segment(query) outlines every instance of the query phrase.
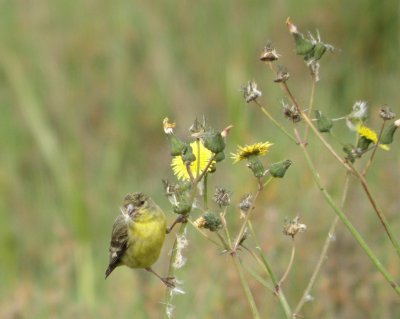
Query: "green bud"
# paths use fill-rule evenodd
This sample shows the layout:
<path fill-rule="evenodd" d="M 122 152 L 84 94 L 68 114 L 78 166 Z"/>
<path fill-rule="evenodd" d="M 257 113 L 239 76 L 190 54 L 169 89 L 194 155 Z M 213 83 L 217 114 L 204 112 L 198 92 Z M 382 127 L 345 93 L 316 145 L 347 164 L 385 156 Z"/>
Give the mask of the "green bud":
<path fill-rule="evenodd" d="M 358 148 L 362 151 L 363 151 L 367 150 L 370 144 L 371 144 L 371 140 L 370 140 L 363 136 L 362 135 L 358 141 L 357 145 L 357 149 Z"/>
<path fill-rule="evenodd" d="M 333 127 L 333 123 L 332 120 L 327 117 L 318 110 L 316 110 L 315 113 L 317 121 L 317 127 L 320 133 L 321 132 L 329 132 L 332 127 Z"/>
<path fill-rule="evenodd" d="M 173 209 L 174 213 L 182 215 L 186 215 L 187 214 L 191 211 L 191 205 L 190 205 L 185 201 L 181 201 L 178 205 L 174 205 Z"/>
<path fill-rule="evenodd" d="M 398 126 L 395 125 L 395 123 L 393 123 L 388 127 L 386 128 L 381 137 L 380 142 L 382 144 L 391 144 L 393 141 L 394 134 Z"/>
<path fill-rule="evenodd" d="M 183 150 L 185 146 L 185 143 L 183 142 L 174 135 L 168 135 L 170 144 L 170 154 L 173 156 L 177 156 L 181 155 Z"/>
<path fill-rule="evenodd" d="M 219 162 L 225 159 L 225 154 L 224 152 L 220 152 L 216 154 L 214 158 L 216 162 Z"/>
<path fill-rule="evenodd" d="M 183 148 L 181 154 L 183 163 L 190 163 L 195 161 L 196 159 L 195 154 L 194 156 L 192 148 L 191 146 L 186 144 Z"/>
<path fill-rule="evenodd" d="M 205 147 L 209 150 L 215 154 L 218 153 L 222 152 L 225 148 L 226 145 L 223 137 L 222 137 L 220 132 L 218 132 L 218 133 L 207 136 L 204 140 L 204 147 Z"/>
<path fill-rule="evenodd" d="M 207 213 L 203 215 L 203 217 L 205 221 L 204 228 L 208 229 L 213 232 L 214 232 L 221 228 L 222 226 L 222 224 L 220 218 L 211 213 Z"/>
<path fill-rule="evenodd" d="M 356 147 L 351 144 L 347 144 L 343 146 L 343 151 L 347 154 L 346 159 L 350 161 L 352 163 L 354 163 L 355 159 L 360 156 L 359 152 Z"/>
<path fill-rule="evenodd" d="M 316 61 L 322 58 L 322 57 L 325 53 L 327 50 L 327 48 L 325 44 L 321 42 L 317 42 L 315 46 L 313 51 L 312 54 L 311 58 L 315 61 Z"/>
<path fill-rule="evenodd" d="M 296 47 L 295 50 L 296 54 L 301 55 L 305 55 L 311 53 L 315 46 L 311 41 L 304 39 L 304 37 L 299 33 L 293 33 L 293 35 L 295 42 Z"/>
<path fill-rule="evenodd" d="M 284 177 L 287 170 L 291 165 L 293 161 L 287 160 L 279 162 L 277 162 L 270 165 L 269 171 L 271 175 L 272 176 L 276 178 L 282 178 Z"/>
<path fill-rule="evenodd" d="M 251 156 L 247 158 L 248 162 L 247 166 L 251 169 L 255 177 L 260 178 L 264 175 L 265 169 L 263 166 L 263 165 L 257 156 Z"/>

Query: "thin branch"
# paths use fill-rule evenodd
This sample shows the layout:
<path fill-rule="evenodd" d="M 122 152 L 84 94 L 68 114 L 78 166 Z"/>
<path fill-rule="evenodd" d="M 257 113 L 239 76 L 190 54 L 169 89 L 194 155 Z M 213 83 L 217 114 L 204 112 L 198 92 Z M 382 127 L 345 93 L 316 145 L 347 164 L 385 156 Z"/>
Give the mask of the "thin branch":
<path fill-rule="evenodd" d="M 312 80 L 311 88 L 310 99 L 308 109 L 308 115 L 309 119 L 311 117 L 314 101 L 315 94 L 316 80 L 314 76 L 313 75 Z M 309 125 L 305 127 L 304 140 L 307 141 L 309 129 Z"/>
<path fill-rule="evenodd" d="M 334 233 L 339 220 L 339 216 L 335 216 L 335 217 L 331 225 L 327 236 L 321 252 L 316 265 L 306 288 L 304 291 L 300 300 L 293 313 L 298 315 L 303 306 L 306 301 L 307 296 L 309 295 L 316 281 L 318 275 L 326 258 L 328 249 L 333 240 L 332 237 Z M 350 177 L 349 173 L 347 173 L 343 191 L 341 206 L 342 210 L 344 208 L 348 193 L 349 187 Z"/>
<path fill-rule="evenodd" d="M 258 179 L 258 186 L 256 194 L 254 195 L 251 208 L 248 210 L 246 215 L 245 216 L 243 223 L 239 232 L 236 238 L 234 246 L 232 248 L 233 251 L 236 251 L 238 247 L 244 233 L 252 211 L 254 210 L 255 206 L 256 199 L 257 199 L 263 188 L 263 184 L 261 180 L 262 179 Z"/>
<path fill-rule="evenodd" d="M 361 235 L 353 225 L 348 219 L 345 214 L 335 203 L 330 195 L 323 186 L 320 179 L 319 175 L 304 144 L 300 144 L 306 159 L 308 165 L 312 173 L 315 182 L 325 199 L 329 205 L 334 211 L 342 222 L 358 243 L 370 259 L 375 267 L 383 276 L 399 296 L 400 294 L 400 286 L 396 283 L 391 275 L 372 251 L 365 241 Z"/>
<path fill-rule="evenodd" d="M 292 247 L 290 259 L 288 264 L 287 268 L 282 277 L 279 281 L 278 285 L 276 286 L 276 290 L 278 293 L 282 285 L 286 279 L 292 267 L 294 259 L 296 249 L 295 248 L 295 241 L 293 236 L 292 238 Z"/>
<path fill-rule="evenodd" d="M 383 121 L 378 137 L 377 143 L 374 146 L 373 150 L 369 159 L 365 166 L 363 172 L 362 170 L 362 174 L 364 177 L 367 173 L 373 160 L 380 141 L 383 133 L 386 121 Z"/>

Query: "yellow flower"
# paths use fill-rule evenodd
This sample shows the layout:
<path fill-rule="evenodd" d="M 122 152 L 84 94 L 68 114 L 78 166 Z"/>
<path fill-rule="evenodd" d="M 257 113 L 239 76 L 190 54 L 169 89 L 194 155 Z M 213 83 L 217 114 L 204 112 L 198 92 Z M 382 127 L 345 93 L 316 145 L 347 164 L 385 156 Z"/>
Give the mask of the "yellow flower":
<path fill-rule="evenodd" d="M 250 145 L 247 145 L 243 147 L 242 146 L 238 146 L 238 148 L 237 153 L 231 153 L 231 157 L 234 161 L 234 163 L 236 163 L 240 161 L 248 158 L 252 156 L 258 156 L 265 155 L 269 149 L 273 144 L 269 142 L 261 142 Z"/>
<path fill-rule="evenodd" d="M 206 167 L 209 161 L 214 154 L 203 146 L 202 142 L 198 142 L 194 141 L 190 145 L 196 158 L 196 160 L 190 163 L 190 171 L 195 179 L 198 171 L 200 175 Z M 178 179 L 183 180 L 191 180 L 189 175 L 185 164 L 180 156 L 174 156 L 171 164 L 174 174 Z M 210 170 L 211 166 L 208 170 Z"/>
<path fill-rule="evenodd" d="M 375 144 L 377 143 L 378 139 L 377 135 L 374 131 L 367 127 L 363 125 L 358 125 L 356 129 L 359 135 L 366 138 L 368 140 Z"/>

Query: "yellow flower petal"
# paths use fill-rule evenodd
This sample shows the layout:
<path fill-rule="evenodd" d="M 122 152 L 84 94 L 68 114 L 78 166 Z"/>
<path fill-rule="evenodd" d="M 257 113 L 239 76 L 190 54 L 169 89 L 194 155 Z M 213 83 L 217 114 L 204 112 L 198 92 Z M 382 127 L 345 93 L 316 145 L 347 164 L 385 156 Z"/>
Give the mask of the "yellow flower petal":
<path fill-rule="evenodd" d="M 197 159 L 190 164 L 190 171 L 194 178 L 196 179 L 197 173 L 202 174 L 208 163 L 212 157 L 213 153 L 204 147 L 202 143 L 195 141 L 190 144 L 191 147 L 196 158 Z M 174 175 L 181 180 L 191 180 L 189 175 L 185 164 L 183 161 L 181 156 L 174 156 L 171 163 Z"/>
<path fill-rule="evenodd" d="M 356 129 L 359 135 L 369 140 L 373 143 L 376 144 L 378 140 L 376 132 L 375 132 L 369 128 L 363 125 L 358 125 Z"/>
<path fill-rule="evenodd" d="M 234 163 L 236 163 L 242 160 L 246 159 L 251 156 L 258 156 L 265 155 L 273 144 L 269 142 L 260 142 L 251 145 L 247 145 L 243 147 L 242 146 L 238 146 L 238 148 L 237 153 L 231 153 L 231 157 L 234 161 Z"/>

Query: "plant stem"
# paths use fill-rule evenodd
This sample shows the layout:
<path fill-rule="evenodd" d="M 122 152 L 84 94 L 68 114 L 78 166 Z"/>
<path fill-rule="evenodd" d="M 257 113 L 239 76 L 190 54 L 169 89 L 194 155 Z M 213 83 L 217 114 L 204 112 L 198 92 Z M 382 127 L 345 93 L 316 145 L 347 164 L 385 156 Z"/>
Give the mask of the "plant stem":
<path fill-rule="evenodd" d="M 242 266 L 244 270 L 248 273 L 258 282 L 263 286 L 268 289 L 271 293 L 273 293 L 275 292 L 275 288 L 271 286 L 271 284 L 265 280 L 253 270 L 249 267 L 242 263 Z M 254 253 L 249 250 L 247 251 L 251 252 L 254 258 L 258 258 Z"/>
<path fill-rule="evenodd" d="M 316 82 L 315 78 L 313 75 L 312 80 L 311 88 L 310 99 L 308 109 L 308 117 L 311 117 L 314 101 L 315 92 Z M 304 141 L 307 141 L 308 136 L 309 126 L 306 126 L 305 129 L 304 137 Z"/>
<path fill-rule="evenodd" d="M 367 183 L 364 176 L 353 166 L 349 163 L 359 180 L 370 202 L 380 221 L 385 231 L 388 236 L 398 255 L 400 256 L 400 245 L 397 239 L 396 240 L 396 236 L 390 226 L 390 224 L 383 213 L 378 207 L 373 197 L 372 196 Z"/>
<path fill-rule="evenodd" d="M 206 174 L 205 176 L 204 174 L 203 185 L 204 185 L 203 192 L 203 207 L 204 211 L 208 211 L 208 182 L 208 174 Z"/>
<path fill-rule="evenodd" d="M 217 246 L 217 247 L 222 248 L 222 246 L 215 240 L 211 238 L 201 229 L 200 229 L 197 227 L 195 225 L 189 218 L 188 221 L 193 227 L 197 231 L 204 237 L 211 242 Z M 222 243 L 225 249 L 226 249 L 226 245 L 223 241 Z"/>
<path fill-rule="evenodd" d="M 284 294 L 282 289 L 277 290 L 277 287 L 279 287 L 279 284 L 274 273 L 273 272 L 271 267 L 263 252 L 259 243 L 255 232 L 252 225 L 251 221 L 249 219 L 248 224 L 249 228 L 255 242 L 257 251 L 258 251 L 260 257 L 265 269 L 270 277 L 275 289 L 275 292 L 277 295 L 281 306 L 287 319 L 291 319 L 292 315 L 291 309 Z"/>
<path fill-rule="evenodd" d="M 332 242 L 332 237 L 334 233 L 339 220 L 339 217 L 336 215 L 331 225 L 322 250 L 315 268 L 310 279 L 306 288 L 304 291 L 300 300 L 293 313 L 298 315 L 303 306 L 306 301 L 306 298 L 310 293 L 315 283 L 317 277 L 322 267 L 322 265 L 327 255 L 328 248 Z M 349 173 L 347 173 L 342 196 L 341 208 L 343 209 L 348 195 L 350 177 Z"/>
<path fill-rule="evenodd" d="M 277 121 L 275 119 L 258 101 L 259 100 L 254 100 L 255 104 L 258 106 L 262 113 L 267 116 L 268 119 L 290 139 L 294 142 L 297 143 L 296 139 Z"/>
<path fill-rule="evenodd" d="M 258 186 L 257 191 L 253 199 L 253 201 L 250 209 L 248 210 L 246 215 L 245 216 L 243 223 L 239 232 L 236 238 L 234 246 L 233 245 L 232 249 L 235 253 L 240 243 L 248 222 L 252 211 L 254 210 L 256 200 L 260 193 L 263 188 L 263 184 L 261 180 L 262 179 L 258 179 Z"/>
<path fill-rule="evenodd" d="M 174 262 L 175 264 L 177 253 L 177 248 L 178 238 L 183 237 L 187 224 L 186 222 L 181 224 L 177 232 L 175 240 L 171 251 L 171 255 L 168 267 L 168 277 L 174 277 L 175 273 Z M 191 192 L 189 201 L 191 206 L 193 206 L 194 199 L 196 195 L 197 185 L 201 180 L 207 173 L 210 166 L 214 160 L 215 154 L 209 160 L 206 166 L 202 172 L 197 174 L 195 180 L 191 175 Z M 168 316 L 168 312 L 172 298 L 172 294 L 170 289 L 166 287 L 165 300 L 165 309 L 164 313 L 166 318 L 170 318 Z M 201 160 L 200 159 L 199 153 L 197 159 L 197 160 Z M 190 172 L 190 168 L 188 168 L 188 173 Z M 187 214 L 188 216 L 191 211 Z"/>
<path fill-rule="evenodd" d="M 318 172 L 317 172 L 309 154 L 305 145 L 300 144 L 306 159 L 308 165 L 312 173 L 315 182 L 325 199 L 329 205 L 334 211 L 345 226 L 368 256 L 375 267 L 379 271 L 392 287 L 399 296 L 400 294 L 400 287 L 394 280 L 390 274 L 382 264 L 366 243 L 361 235 L 352 224 L 348 219 L 344 213 L 335 203 L 330 195 L 323 186 L 320 179 Z"/>
<path fill-rule="evenodd" d="M 254 319 L 259 319 L 260 317 L 255 301 L 247 282 L 243 272 L 243 270 L 239 260 L 235 253 L 231 253 L 232 258 L 234 262 L 236 268 L 239 274 L 240 281 L 245 294 L 247 300 L 251 309 L 252 314 Z"/>
<path fill-rule="evenodd" d="M 309 127 L 313 130 L 316 135 L 324 145 L 331 153 L 347 170 L 351 170 L 351 169 L 346 161 L 337 154 L 336 152 L 326 140 L 314 125 L 306 113 L 303 112 L 300 106 L 295 98 L 289 89 L 289 88 L 285 81 L 284 83 L 281 83 L 281 86 L 291 101 L 295 106 L 297 110 L 302 116 L 302 117 Z M 301 142 L 301 140 L 298 141 Z"/>
<path fill-rule="evenodd" d="M 360 182 L 371 204 L 383 226 L 385 231 L 393 245 L 398 255 L 400 256 L 400 245 L 392 231 L 390 226 L 387 220 L 382 211 L 378 208 L 376 203 L 370 191 L 367 183 L 363 175 L 350 163 L 341 158 L 333 149 L 331 146 L 313 124 L 306 114 L 302 111 L 299 105 L 289 89 L 286 83 L 282 83 L 282 87 L 290 98 L 292 102 L 296 107 L 299 112 L 301 113 L 302 117 L 314 132 L 316 135 L 324 145 L 341 164 L 345 166 L 348 170 L 352 172 L 356 175 Z M 296 137 L 301 144 L 301 140 L 298 135 Z"/>
<path fill-rule="evenodd" d="M 283 283 L 286 279 L 290 271 L 293 264 L 296 249 L 295 248 L 295 241 L 293 236 L 292 241 L 292 247 L 290 259 L 286 270 L 284 274 L 280 280 L 276 289 L 279 291 Z"/>

